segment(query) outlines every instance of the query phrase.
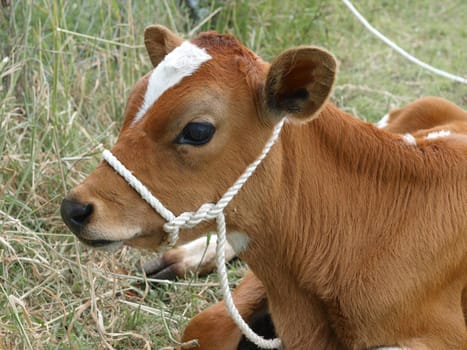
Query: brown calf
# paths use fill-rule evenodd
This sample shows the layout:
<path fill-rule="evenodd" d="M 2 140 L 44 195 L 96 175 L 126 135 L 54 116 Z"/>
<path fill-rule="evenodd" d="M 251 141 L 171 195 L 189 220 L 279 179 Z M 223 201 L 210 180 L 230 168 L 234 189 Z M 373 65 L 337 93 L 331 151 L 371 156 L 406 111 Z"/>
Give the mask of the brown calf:
<path fill-rule="evenodd" d="M 462 301 L 467 282 L 467 137 L 459 132 L 404 137 L 378 129 L 343 112 L 327 101 L 335 76 L 336 66 L 334 58 L 324 50 L 313 47 L 301 47 L 286 51 L 268 65 L 231 36 L 209 33 L 201 34 L 188 45 L 165 28 L 156 26 L 146 29 L 145 42 L 156 70 L 138 81 L 129 98 L 123 128 L 112 152 L 175 214 L 195 210 L 203 203 L 216 201 L 257 156 L 269 137 L 274 124 L 287 114 L 288 120 L 277 143 L 253 176 L 225 210 L 231 246 L 249 265 L 264 287 L 275 327 L 287 349 L 362 349 L 380 346 L 404 346 L 413 349 L 466 349 L 467 333 Z M 106 163 L 102 163 L 86 180 L 69 194 L 62 204 L 63 219 L 82 241 L 92 246 L 114 247 L 124 244 L 157 250 L 166 237 L 163 227 L 164 221 Z M 190 241 L 215 227 L 213 223 L 206 223 L 182 232 L 180 242 Z"/>
<path fill-rule="evenodd" d="M 442 136 L 444 132 L 467 134 L 467 112 L 451 102 L 439 97 L 424 97 L 401 108 L 393 110 L 380 121 L 377 126 L 388 131 L 401 134 L 410 133 L 418 138 L 422 138 L 430 134 L 435 137 L 437 131 L 442 133 L 437 136 Z M 193 241 L 170 250 L 146 264 L 144 268 L 146 273 L 155 278 L 167 278 L 184 277 L 189 273 L 197 273 L 202 276 L 215 270 L 215 256 L 216 236 L 212 234 L 209 243 L 207 237 L 202 237 Z M 227 260 L 234 258 L 235 254 L 231 247 L 227 245 Z"/>
<path fill-rule="evenodd" d="M 379 128 L 402 134 L 410 132 L 421 138 L 437 132 L 440 138 L 448 132 L 459 133 L 467 136 L 467 112 L 447 100 L 436 97 L 426 97 L 413 102 L 402 108 L 392 111 L 378 123 Z M 241 349 L 239 345 L 242 335 L 228 314 L 223 301 L 210 307 L 192 319 L 185 331 L 183 338 L 184 342 L 197 338 L 201 350 L 210 350 L 221 349 L 230 350 Z M 247 276 L 243 279 L 233 294 L 235 302 L 245 320 L 250 321 L 259 315 L 264 317 L 264 309 L 267 302 L 267 295 L 261 283 L 250 271 Z M 178 277 L 189 271 L 194 271 L 199 262 L 202 251 L 206 248 L 206 244 L 197 239 L 196 245 L 190 244 L 172 250 L 164 254 L 162 260 L 170 263 L 169 267 L 176 266 L 172 273 L 178 272 Z M 209 266 L 214 266 L 214 263 L 209 261 L 212 253 L 203 260 L 201 273 L 207 273 Z M 467 287 L 463 293 L 464 316 L 467 323 Z M 207 248 L 208 253 L 213 250 L 213 244 L 209 244 Z M 275 332 L 272 327 L 268 333 Z M 193 261 L 192 265 L 185 263 Z M 166 264 L 161 264 L 166 268 Z"/>

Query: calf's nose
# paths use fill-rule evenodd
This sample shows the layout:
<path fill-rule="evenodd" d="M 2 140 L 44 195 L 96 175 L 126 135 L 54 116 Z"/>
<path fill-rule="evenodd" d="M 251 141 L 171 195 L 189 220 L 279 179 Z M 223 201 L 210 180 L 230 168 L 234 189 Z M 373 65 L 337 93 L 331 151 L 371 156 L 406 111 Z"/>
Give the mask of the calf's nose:
<path fill-rule="evenodd" d="M 73 233 L 79 236 L 88 222 L 93 210 L 92 204 L 83 204 L 67 199 L 63 199 L 61 206 L 61 215 L 63 220 Z"/>

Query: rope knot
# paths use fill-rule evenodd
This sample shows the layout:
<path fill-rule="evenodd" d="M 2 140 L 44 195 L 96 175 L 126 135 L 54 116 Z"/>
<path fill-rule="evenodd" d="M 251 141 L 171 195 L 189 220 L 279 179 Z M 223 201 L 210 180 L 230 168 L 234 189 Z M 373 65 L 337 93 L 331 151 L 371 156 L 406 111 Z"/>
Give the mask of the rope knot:
<path fill-rule="evenodd" d="M 221 210 L 218 209 L 215 204 L 211 203 L 204 203 L 198 210 L 194 212 L 184 212 L 179 215 L 166 223 L 163 227 L 166 232 L 170 234 L 177 232 L 182 228 L 192 228 L 196 226 L 203 221 L 207 221 L 215 219 Z"/>

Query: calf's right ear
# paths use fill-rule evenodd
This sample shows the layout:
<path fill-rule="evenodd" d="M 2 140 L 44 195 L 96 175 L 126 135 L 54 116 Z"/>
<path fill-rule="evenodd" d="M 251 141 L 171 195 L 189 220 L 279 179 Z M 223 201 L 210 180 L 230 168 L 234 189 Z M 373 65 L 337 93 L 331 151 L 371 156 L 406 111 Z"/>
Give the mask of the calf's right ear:
<path fill-rule="evenodd" d="M 154 67 L 158 65 L 168 53 L 183 43 L 183 39 L 175 34 L 165 27 L 160 25 L 147 26 L 144 32 L 144 42 L 149 55 L 151 61 Z"/>
<path fill-rule="evenodd" d="M 264 91 L 264 97 L 269 113 L 281 117 L 286 115 L 291 119 L 302 121 L 307 121 L 313 119 L 324 105 L 332 90 L 336 75 L 337 67 L 337 62 L 333 55 L 321 48 L 309 46 L 300 47 L 288 50 L 279 55 L 271 64 L 266 80 Z"/>

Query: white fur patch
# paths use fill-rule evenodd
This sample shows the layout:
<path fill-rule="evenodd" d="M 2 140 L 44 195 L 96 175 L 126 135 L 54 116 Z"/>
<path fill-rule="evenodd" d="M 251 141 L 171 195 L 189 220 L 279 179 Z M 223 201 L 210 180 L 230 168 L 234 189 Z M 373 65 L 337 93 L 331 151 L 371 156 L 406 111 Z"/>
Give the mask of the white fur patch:
<path fill-rule="evenodd" d="M 236 254 L 239 254 L 247 249 L 249 241 L 249 237 L 246 233 L 233 231 L 234 232 L 229 232 L 227 235 L 227 240 L 228 242 L 231 246 Z"/>
<path fill-rule="evenodd" d="M 92 238 L 97 239 L 113 241 L 122 241 L 134 238 L 141 232 L 141 228 L 137 226 L 127 227 L 120 225 L 111 225 L 104 223 L 92 223 L 89 227 L 89 232 L 93 233 Z"/>
<path fill-rule="evenodd" d="M 382 119 L 376 123 L 376 127 L 381 129 L 386 127 L 388 125 L 389 119 L 389 114 L 385 114 Z"/>
<path fill-rule="evenodd" d="M 407 133 L 402 136 L 402 137 L 405 143 L 409 145 L 417 145 L 416 139 L 415 138 L 412 134 L 408 133 Z"/>
<path fill-rule="evenodd" d="M 201 237 L 193 241 L 187 243 L 180 247 L 184 251 L 183 258 L 182 258 L 185 265 L 189 268 L 195 268 L 201 262 L 204 257 L 204 263 L 214 261 L 216 248 L 217 236 L 215 235 L 211 235 L 208 243 L 208 237 L 206 236 Z"/>
<path fill-rule="evenodd" d="M 450 135 L 451 135 L 451 131 L 447 130 L 438 130 L 440 131 L 436 131 L 428 133 L 425 137 L 425 139 L 434 139 L 446 137 Z"/>
<path fill-rule="evenodd" d="M 148 109 L 154 104 L 165 91 L 177 84 L 184 78 L 191 75 L 205 62 L 212 58 L 205 50 L 187 41 L 186 41 L 169 53 L 165 57 L 154 69 L 150 75 L 143 103 L 136 115 L 131 125 L 133 125 L 143 118 Z"/>
<path fill-rule="evenodd" d="M 179 248 L 183 251 L 182 260 L 186 270 L 194 270 L 201 262 L 201 266 L 215 266 L 217 239 L 217 235 L 211 234 L 208 242 L 208 237 L 204 236 L 183 245 Z M 235 253 L 232 247 L 227 242 L 225 246 L 225 255 L 226 261 L 229 261 L 235 257 Z"/>

